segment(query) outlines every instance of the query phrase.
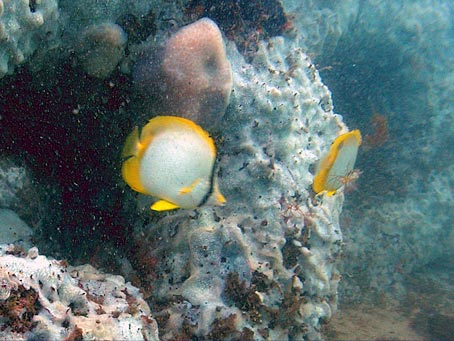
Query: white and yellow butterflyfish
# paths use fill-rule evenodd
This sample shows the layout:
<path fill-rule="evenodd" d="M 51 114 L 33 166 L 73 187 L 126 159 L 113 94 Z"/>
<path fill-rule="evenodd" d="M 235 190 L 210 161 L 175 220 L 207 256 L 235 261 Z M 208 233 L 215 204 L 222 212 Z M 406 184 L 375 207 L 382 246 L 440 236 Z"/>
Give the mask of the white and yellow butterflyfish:
<path fill-rule="evenodd" d="M 348 182 L 354 180 L 359 176 L 360 172 L 354 169 L 359 146 L 361 143 L 361 135 L 359 130 L 354 130 L 352 131 L 338 136 L 331 145 L 328 153 L 319 163 L 313 183 L 313 190 L 318 194 L 326 191 L 328 196 L 332 196 L 343 186 Z"/>
<path fill-rule="evenodd" d="M 153 196 L 159 199 L 151 206 L 151 210 L 162 211 L 180 208 L 192 209 L 208 203 L 223 205 L 226 201 L 218 188 L 215 170 L 216 149 L 213 140 L 206 131 L 193 122 L 185 118 L 170 116 L 159 116 L 150 120 L 140 131 L 137 126 L 127 138 L 121 155 L 125 159 L 122 165 L 122 176 L 126 183 L 134 190 L 141 193 Z"/>

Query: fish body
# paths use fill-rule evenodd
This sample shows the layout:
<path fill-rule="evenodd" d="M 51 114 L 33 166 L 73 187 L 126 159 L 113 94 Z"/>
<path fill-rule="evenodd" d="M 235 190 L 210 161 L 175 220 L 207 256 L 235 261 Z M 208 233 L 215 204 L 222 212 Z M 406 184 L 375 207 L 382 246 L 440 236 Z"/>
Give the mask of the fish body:
<path fill-rule="evenodd" d="M 150 207 L 154 210 L 161 211 L 179 208 L 192 209 L 208 203 L 223 205 L 226 200 L 218 189 L 215 171 L 216 148 L 212 139 L 201 127 L 188 119 L 171 116 L 159 116 L 150 120 L 141 131 L 136 127 L 126 140 L 122 155 L 125 160 L 122 166 L 122 176 L 126 183 L 135 191 L 156 197 L 160 199 Z"/>
<path fill-rule="evenodd" d="M 334 195 L 349 179 L 354 180 L 360 175 L 359 171 L 354 169 L 359 146 L 361 143 L 361 134 L 359 130 L 355 130 L 338 136 L 333 142 L 327 155 L 320 161 L 313 183 L 313 189 L 318 194 L 326 191 L 329 196 Z"/>

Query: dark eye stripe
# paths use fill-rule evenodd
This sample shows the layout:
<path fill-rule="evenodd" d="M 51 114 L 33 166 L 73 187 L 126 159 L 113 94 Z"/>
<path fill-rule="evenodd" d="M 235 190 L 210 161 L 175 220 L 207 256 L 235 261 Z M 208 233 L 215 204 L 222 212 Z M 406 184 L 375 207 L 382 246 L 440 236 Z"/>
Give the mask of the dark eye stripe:
<path fill-rule="evenodd" d="M 213 193 L 214 189 L 214 178 L 215 172 L 216 158 L 215 158 L 211 172 L 210 179 L 210 184 L 209 189 L 205 195 L 202 199 L 197 206 L 198 207 L 199 207 L 205 204 Z"/>

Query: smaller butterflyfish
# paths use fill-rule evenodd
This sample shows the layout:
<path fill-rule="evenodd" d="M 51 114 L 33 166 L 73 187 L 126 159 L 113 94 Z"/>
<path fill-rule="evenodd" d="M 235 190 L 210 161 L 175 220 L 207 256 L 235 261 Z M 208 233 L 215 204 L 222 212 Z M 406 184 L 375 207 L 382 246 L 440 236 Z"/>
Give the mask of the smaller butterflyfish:
<path fill-rule="evenodd" d="M 139 131 L 137 126 L 127 138 L 122 153 L 123 162 L 122 167 L 122 176 L 125 181 L 133 190 L 160 199 L 151 206 L 151 210 L 162 211 L 180 208 L 192 209 L 208 203 L 223 205 L 226 201 L 224 197 L 219 190 L 215 173 L 216 149 L 213 140 L 206 131 L 190 120 L 183 118 L 171 116 L 159 116 L 152 119 Z"/>
<path fill-rule="evenodd" d="M 328 153 L 319 163 L 313 183 L 313 190 L 318 194 L 326 191 L 328 196 L 334 195 L 340 188 L 348 183 L 348 182 L 356 180 L 360 174 L 359 170 L 354 169 L 359 146 L 361 143 L 361 135 L 359 130 L 355 130 L 338 136 L 331 145 Z"/>

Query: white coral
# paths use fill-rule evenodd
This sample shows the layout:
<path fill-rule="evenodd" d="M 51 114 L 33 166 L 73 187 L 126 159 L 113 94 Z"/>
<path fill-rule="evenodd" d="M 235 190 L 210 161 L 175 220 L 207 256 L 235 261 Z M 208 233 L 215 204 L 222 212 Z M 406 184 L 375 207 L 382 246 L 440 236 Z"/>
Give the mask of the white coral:
<path fill-rule="evenodd" d="M 150 310 L 138 290 L 119 276 L 113 276 L 99 272 L 91 266 L 73 267 L 66 268 L 61 262 L 38 255 L 36 248 L 31 249 L 25 258 L 14 256 L 19 250 L 12 246 L 0 245 L 0 300 L 6 300 L 22 285 L 26 290 L 33 289 L 37 294 L 40 305 L 32 320 L 37 323 L 27 334 L 29 339 L 44 335 L 48 339 L 65 339 L 76 327 L 80 328 L 84 339 L 110 340 L 129 339 L 140 340 L 138 339 L 154 340 L 158 339 L 156 322 L 149 316 Z M 0 334 L 0 339 L 10 339 L 17 338 L 17 331 L 6 323 Z"/>
<path fill-rule="evenodd" d="M 44 0 L 33 2 L 26 0 L 0 0 L 0 78 L 7 74 L 11 74 L 17 65 L 24 63 L 38 48 L 47 48 L 46 41 L 47 41 L 55 38 L 59 28 L 58 18 L 59 18 L 57 0 Z"/>

